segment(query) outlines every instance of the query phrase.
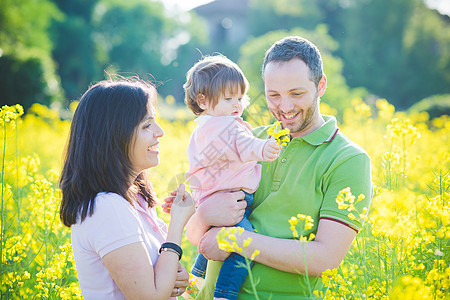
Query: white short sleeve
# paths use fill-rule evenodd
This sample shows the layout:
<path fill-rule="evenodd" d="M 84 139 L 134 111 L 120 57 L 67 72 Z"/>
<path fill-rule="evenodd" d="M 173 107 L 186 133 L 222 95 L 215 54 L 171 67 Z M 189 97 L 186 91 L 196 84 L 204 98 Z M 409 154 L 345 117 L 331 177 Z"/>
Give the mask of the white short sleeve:
<path fill-rule="evenodd" d="M 104 193 L 98 195 L 95 201 L 94 214 L 83 221 L 79 226 L 85 228 L 85 235 L 87 242 L 91 244 L 92 249 L 102 257 L 108 253 L 123 246 L 133 243 L 143 241 L 140 220 L 138 213 L 134 207 L 122 197 L 113 193 Z"/>

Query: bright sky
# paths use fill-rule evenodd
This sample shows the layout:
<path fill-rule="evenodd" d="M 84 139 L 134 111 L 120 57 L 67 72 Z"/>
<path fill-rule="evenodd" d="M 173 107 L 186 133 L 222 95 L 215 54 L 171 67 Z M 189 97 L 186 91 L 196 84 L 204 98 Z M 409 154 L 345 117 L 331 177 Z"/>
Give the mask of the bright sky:
<path fill-rule="evenodd" d="M 208 3 L 214 1 L 212 0 L 161 0 L 163 3 L 169 7 L 177 7 L 183 10 L 189 10 L 197 6 Z M 450 15 L 450 1 L 448 0 L 424 0 L 428 5 L 430 8 L 434 8 L 438 10 L 441 14 L 445 14 Z"/>
<path fill-rule="evenodd" d="M 168 7 L 177 7 L 181 9 L 186 11 L 198 6 L 214 1 L 212 0 L 160 0 Z"/>
<path fill-rule="evenodd" d="M 445 14 L 450 16 L 450 1 L 448 0 L 425 0 L 429 7 L 437 9 L 441 14 Z"/>

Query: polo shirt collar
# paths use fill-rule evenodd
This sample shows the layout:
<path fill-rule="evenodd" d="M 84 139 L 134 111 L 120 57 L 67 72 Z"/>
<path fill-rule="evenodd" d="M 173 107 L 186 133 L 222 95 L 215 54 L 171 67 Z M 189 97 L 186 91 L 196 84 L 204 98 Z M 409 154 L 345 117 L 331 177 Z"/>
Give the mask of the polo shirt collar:
<path fill-rule="evenodd" d="M 314 146 L 318 146 L 324 143 L 331 142 L 335 137 L 339 129 L 337 125 L 335 117 L 326 115 L 322 115 L 325 121 L 325 123 L 318 129 L 307 135 L 303 137 L 299 137 L 297 139 L 302 139 L 310 144 Z"/>

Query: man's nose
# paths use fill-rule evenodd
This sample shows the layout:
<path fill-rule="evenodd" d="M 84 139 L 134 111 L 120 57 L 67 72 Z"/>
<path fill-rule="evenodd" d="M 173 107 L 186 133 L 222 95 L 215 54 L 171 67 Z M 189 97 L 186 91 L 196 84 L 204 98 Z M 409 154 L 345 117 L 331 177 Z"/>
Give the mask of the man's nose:
<path fill-rule="evenodd" d="M 293 103 L 293 102 L 290 98 L 286 96 L 282 96 L 280 99 L 279 105 L 279 109 L 284 112 L 288 112 L 292 110 L 294 106 Z"/>

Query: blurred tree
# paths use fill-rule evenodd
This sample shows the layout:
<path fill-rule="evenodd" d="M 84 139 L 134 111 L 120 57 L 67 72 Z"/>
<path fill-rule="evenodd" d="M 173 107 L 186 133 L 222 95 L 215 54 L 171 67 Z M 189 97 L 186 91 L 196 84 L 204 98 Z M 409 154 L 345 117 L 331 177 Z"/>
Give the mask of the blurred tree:
<path fill-rule="evenodd" d="M 436 94 L 450 93 L 450 18 L 442 18 L 434 11 L 418 6 L 414 11 L 404 35 L 403 40 L 404 57 L 403 66 L 405 74 L 408 78 L 403 84 L 399 86 L 399 92 L 402 97 L 404 104 L 408 106 L 423 98 Z M 408 76 L 406 72 L 409 72 L 415 76 Z"/>
<path fill-rule="evenodd" d="M 166 77 L 170 81 L 162 85 L 158 88 L 158 92 L 165 96 L 170 95 L 174 96 L 177 102 L 184 102 L 184 92 L 183 85 L 186 79 L 185 75 L 195 62 L 197 62 L 203 55 L 199 49 L 203 46 L 207 44 L 208 40 L 207 29 L 205 23 L 193 13 L 189 13 L 184 17 L 176 18 L 177 22 L 177 27 L 176 32 L 171 40 L 176 44 L 172 46 L 172 54 L 165 63 L 170 62 L 166 67 Z"/>
<path fill-rule="evenodd" d="M 103 78 L 95 41 L 93 37 L 92 16 L 97 0 L 53 0 L 64 14 L 64 18 L 58 20 L 53 22 L 52 31 L 52 37 L 54 42 L 53 57 L 57 64 L 57 68 L 66 97 L 68 101 L 78 98 L 90 83 L 95 80 L 99 80 Z"/>
<path fill-rule="evenodd" d="M 321 99 L 326 103 L 337 110 L 339 115 L 343 112 L 344 108 L 349 107 L 353 98 L 366 96 L 367 92 L 363 89 L 350 89 L 347 85 L 345 79 L 342 74 L 343 65 L 341 59 L 332 55 L 332 52 L 337 48 L 337 43 L 329 36 L 325 25 L 320 25 L 313 31 L 308 31 L 301 29 L 294 29 L 290 31 L 273 31 L 259 37 L 251 39 L 241 47 L 241 56 L 239 63 L 249 81 L 250 85 L 249 95 L 252 103 L 266 107 L 261 69 L 263 62 L 265 51 L 276 41 L 286 36 L 293 35 L 298 35 L 306 38 L 316 44 L 320 51 L 323 59 L 324 67 L 324 71 L 327 77 L 327 89 L 325 94 Z"/>
<path fill-rule="evenodd" d="M 49 105 L 52 101 L 60 99 L 60 91 L 54 65 L 51 56 L 52 43 L 48 35 L 48 29 L 52 20 L 60 18 L 61 14 L 57 7 L 50 1 L 46 0 L 37 1 L 29 0 L 14 1 L 10 0 L 1 0 L 0 5 L 0 76 L 2 84 L 1 90 L 2 94 L 0 104 L 10 104 L 19 103 L 28 108 L 31 101 Z"/>
<path fill-rule="evenodd" d="M 103 50 L 108 55 L 108 62 L 112 64 L 121 71 L 131 72 L 134 74 L 142 76 L 148 73 L 158 76 L 161 70 L 162 43 L 173 29 L 168 20 L 164 15 L 163 7 L 161 3 L 144 0 L 132 0 L 130 1 L 103 1 L 97 10 L 96 21 L 96 36 Z"/>
<path fill-rule="evenodd" d="M 450 115 L 450 94 L 442 94 L 440 95 L 434 95 L 430 97 L 421 100 L 413 105 L 408 109 L 408 113 L 415 113 L 428 112 L 430 120 L 443 115 Z"/>
<path fill-rule="evenodd" d="M 397 107 L 403 109 L 423 98 L 433 94 L 450 92 L 449 56 L 450 34 L 449 23 L 442 21 L 436 11 L 432 11 L 424 5 L 422 0 L 367 0 L 363 1 L 350 1 L 351 5 L 339 15 L 344 33 L 336 37 L 341 47 L 337 52 L 344 60 L 344 73 L 350 86 L 365 86 L 372 93 L 387 99 Z"/>
<path fill-rule="evenodd" d="M 42 62 L 39 58 L 31 57 L 24 59 L 20 59 L 16 57 L 7 55 L 0 56 L 0 84 L 1 105 L 13 105 L 20 103 L 26 110 L 34 103 L 39 103 L 49 105 L 51 98 L 46 92 L 45 86 L 44 73 Z"/>
<path fill-rule="evenodd" d="M 449 19 L 426 7 L 423 0 L 318 0 L 314 1 L 300 0 L 287 1 L 251 0 L 250 22 L 251 34 L 255 37 L 277 29 L 291 30 L 296 27 L 311 30 L 321 23 L 327 24 L 330 34 L 340 46 L 333 50 L 334 54 L 342 58 L 344 75 L 350 87 L 366 87 L 371 93 L 387 99 L 399 108 L 404 109 L 423 98 L 438 93 L 450 93 L 450 50 L 450 36 Z"/>
<path fill-rule="evenodd" d="M 177 19 L 166 15 L 163 5 L 159 2 L 144 0 L 130 0 L 128 1 L 104 1 L 100 3 L 96 10 L 95 20 L 96 32 L 95 36 L 102 50 L 108 58 L 105 69 L 111 68 L 120 74 L 126 76 L 136 75 L 142 78 L 151 80 L 159 86 L 158 91 L 164 96 L 172 94 L 175 89 L 179 95 L 187 66 L 192 60 L 192 55 L 195 50 L 194 44 L 201 44 L 206 34 L 204 29 L 200 25 L 193 15 L 184 19 Z M 183 47 L 186 43 L 192 43 L 187 47 Z"/>
<path fill-rule="evenodd" d="M 289 30 L 293 28 L 303 28 L 307 30 L 312 30 L 319 24 L 324 23 L 324 15 L 317 1 L 303 0 L 280 0 L 276 1 L 266 0 L 250 0 L 249 24 L 250 30 L 250 35 L 259 36 L 274 30 Z"/>

